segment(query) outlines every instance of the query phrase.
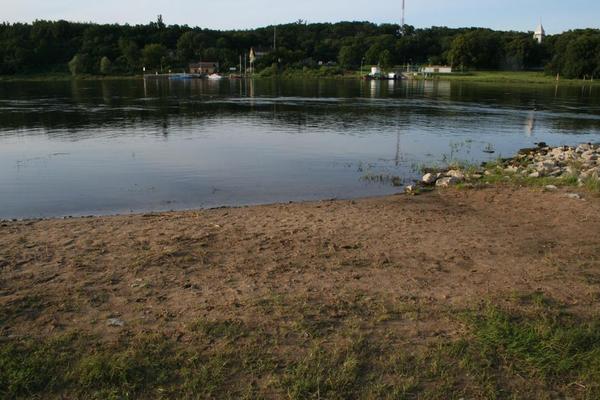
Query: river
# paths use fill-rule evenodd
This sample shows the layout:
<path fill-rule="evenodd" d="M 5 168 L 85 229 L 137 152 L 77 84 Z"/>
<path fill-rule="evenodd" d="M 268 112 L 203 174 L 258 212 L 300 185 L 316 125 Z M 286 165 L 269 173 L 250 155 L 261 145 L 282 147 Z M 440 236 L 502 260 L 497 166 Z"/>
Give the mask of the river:
<path fill-rule="evenodd" d="M 600 87 L 536 85 L 523 86 L 439 81 L 391 82 L 367 82 L 355 80 L 266 80 L 180 81 L 131 79 L 123 80 L 44 82 L 0 82 L 0 218 L 18 218 L 96 215 L 338 198 L 352 198 L 396 193 L 419 176 L 420 167 L 456 161 L 479 162 L 513 154 L 517 149 L 542 141 L 552 145 L 600 141 Z"/>

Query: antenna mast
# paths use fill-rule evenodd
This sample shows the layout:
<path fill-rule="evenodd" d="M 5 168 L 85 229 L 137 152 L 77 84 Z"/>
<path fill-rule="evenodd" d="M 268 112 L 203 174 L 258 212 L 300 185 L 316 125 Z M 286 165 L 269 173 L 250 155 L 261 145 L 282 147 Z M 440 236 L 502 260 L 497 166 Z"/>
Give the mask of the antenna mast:
<path fill-rule="evenodd" d="M 402 0 L 402 17 L 401 28 L 403 28 L 405 24 L 405 0 Z"/>

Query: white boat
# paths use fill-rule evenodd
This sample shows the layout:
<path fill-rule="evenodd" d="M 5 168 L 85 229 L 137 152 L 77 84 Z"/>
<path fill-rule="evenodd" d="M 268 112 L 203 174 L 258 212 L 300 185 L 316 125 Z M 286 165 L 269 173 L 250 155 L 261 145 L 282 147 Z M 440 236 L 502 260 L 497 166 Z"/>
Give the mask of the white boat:
<path fill-rule="evenodd" d="M 208 79 L 211 80 L 219 80 L 224 78 L 221 75 L 214 73 L 210 75 L 208 75 Z"/>

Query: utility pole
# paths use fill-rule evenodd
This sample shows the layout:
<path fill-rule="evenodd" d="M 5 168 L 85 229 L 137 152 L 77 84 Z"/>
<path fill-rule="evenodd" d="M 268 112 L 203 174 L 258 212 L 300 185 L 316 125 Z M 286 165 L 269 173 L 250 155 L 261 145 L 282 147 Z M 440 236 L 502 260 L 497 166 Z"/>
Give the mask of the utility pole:
<path fill-rule="evenodd" d="M 277 32 L 276 28 L 278 27 L 274 26 L 274 35 L 273 46 L 273 50 L 276 51 L 277 49 Z"/>

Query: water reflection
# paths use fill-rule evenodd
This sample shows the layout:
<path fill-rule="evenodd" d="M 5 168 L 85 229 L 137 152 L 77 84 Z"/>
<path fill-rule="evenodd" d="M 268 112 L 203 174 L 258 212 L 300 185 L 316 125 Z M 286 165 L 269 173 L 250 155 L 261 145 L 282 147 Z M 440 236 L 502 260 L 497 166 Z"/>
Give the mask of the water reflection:
<path fill-rule="evenodd" d="M 536 110 L 529 112 L 526 120 L 525 131 L 527 136 L 532 136 L 534 132 L 535 128 Z"/>

